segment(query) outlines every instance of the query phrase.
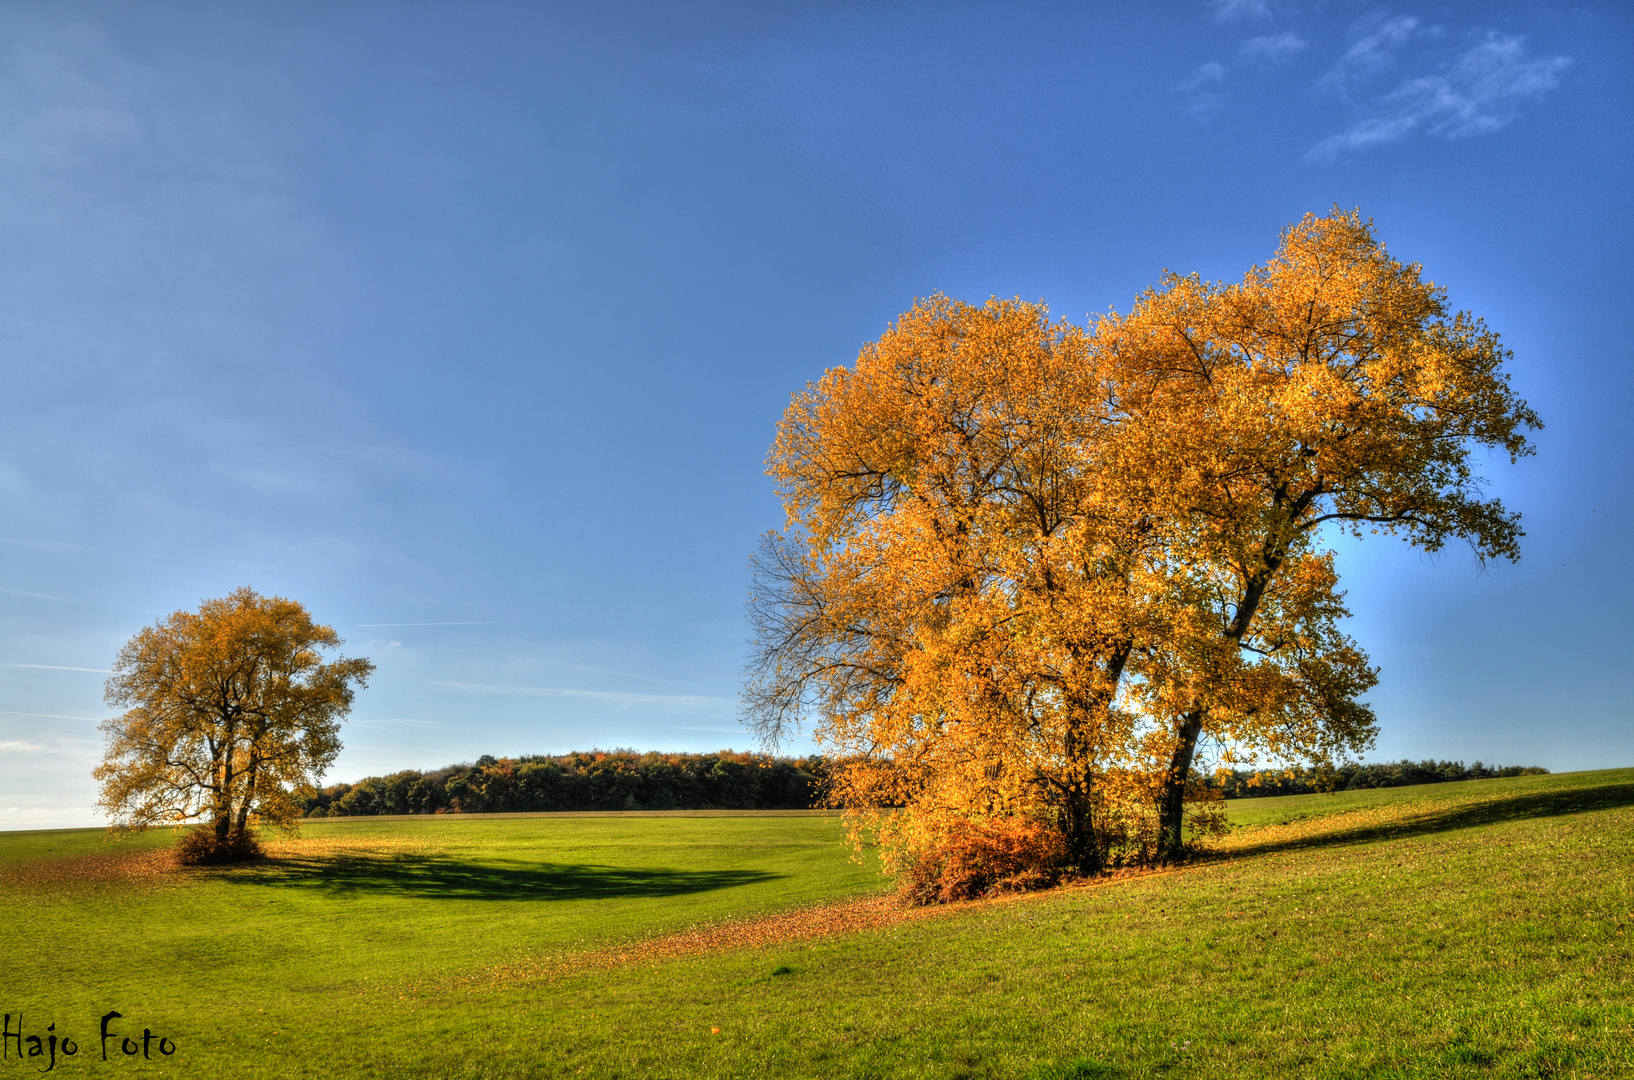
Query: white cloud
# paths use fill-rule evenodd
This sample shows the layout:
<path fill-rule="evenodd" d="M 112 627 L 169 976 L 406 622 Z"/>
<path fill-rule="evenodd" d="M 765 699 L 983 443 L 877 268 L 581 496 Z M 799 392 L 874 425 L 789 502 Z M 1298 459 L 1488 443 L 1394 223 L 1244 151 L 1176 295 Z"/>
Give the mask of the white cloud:
<path fill-rule="evenodd" d="M 81 756 L 99 744 L 97 740 L 78 738 L 70 736 L 61 736 L 41 741 L 26 739 L 14 739 L 0 740 L 0 752 L 56 754 L 75 756 Z M 13 716 L 46 716 L 49 714 L 36 714 L 4 713 Z M 62 719 L 83 719 L 71 717 L 50 717 Z"/>
<path fill-rule="evenodd" d="M 407 718 L 392 718 L 390 719 L 364 720 L 352 719 L 347 721 L 348 725 L 381 728 L 394 728 L 407 727 L 415 729 L 428 729 L 440 727 L 439 723 Z"/>
<path fill-rule="evenodd" d="M 66 542 L 29 540 L 6 537 L 0 537 L 0 544 L 50 552 L 85 550 L 85 545 Z"/>
<path fill-rule="evenodd" d="M 1320 141 L 1305 155 L 1308 161 L 1325 162 L 1418 133 L 1454 140 L 1498 131 L 1517 119 L 1524 104 L 1539 99 L 1559 84 L 1562 73 L 1572 64 L 1567 56 L 1533 57 L 1528 54 L 1522 37 L 1488 31 L 1440 67 L 1437 73 L 1404 79 L 1395 89 L 1372 100 L 1349 130 Z"/>
<path fill-rule="evenodd" d="M 355 624 L 360 628 L 436 627 L 463 626 L 511 625 L 516 621 L 512 620 L 499 621 L 491 620 L 482 621 L 424 622 L 403 622 Z"/>
<path fill-rule="evenodd" d="M 1521 103 L 1539 98 L 1556 87 L 1572 61 L 1567 57 L 1528 58 L 1522 37 L 1492 33 L 1457 57 L 1448 78 L 1419 81 L 1410 92 L 1424 98 L 1423 110 L 1435 119 L 1429 132 L 1457 138 L 1498 130 L 1516 117 Z"/>
<path fill-rule="evenodd" d="M 48 714 L 0 710 L 0 715 L 48 719 L 61 719 L 100 723 L 100 718 L 77 716 L 61 714 Z"/>
<path fill-rule="evenodd" d="M 76 604 L 80 602 L 69 599 L 41 593 L 5 588 L 0 588 L 0 593 L 47 600 L 64 603 Z"/>
<path fill-rule="evenodd" d="M 1216 61 L 1202 64 L 1185 80 L 1173 88 L 1177 92 L 1190 94 L 1186 111 L 1194 120 L 1207 121 L 1221 109 L 1227 100 L 1227 94 L 1221 89 L 1210 89 L 1224 82 L 1231 66 L 1273 66 L 1306 48 L 1308 43 L 1292 30 L 1252 37 L 1239 44 L 1235 61 L 1229 64 Z M 1212 6 L 1216 21 L 1228 23 L 1272 18 L 1273 14 L 1269 4 L 1252 0 L 1217 0 Z"/>
<path fill-rule="evenodd" d="M 72 806 L 68 807 L 10 807 L 0 808 L 0 829 L 11 830 L 54 828 L 83 828 L 103 825 L 105 821 L 89 806 Z"/>
<path fill-rule="evenodd" d="M 1244 62 L 1255 64 L 1276 64 L 1305 49 L 1309 43 L 1294 32 L 1288 31 L 1276 34 L 1259 36 L 1247 40 L 1239 47 L 1239 55 Z"/>
<path fill-rule="evenodd" d="M 1210 6 L 1214 20 L 1221 23 L 1237 23 L 1267 20 L 1273 17 L 1272 4 L 1267 0 L 1211 0 Z"/>
<path fill-rule="evenodd" d="M 1224 93 L 1201 93 L 1194 96 L 1190 101 L 1186 109 L 1187 115 L 1200 122 L 1205 122 L 1212 118 L 1223 106 L 1228 96 Z"/>
<path fill-rule="evenodd" d="M 1432 36 L 1440 32 L 1436 29 L 1424 29 L 1417 18 L 1376 13 L 1359 20 L 1351 27 L 1349 48 L 1318 82 L 1318 87 L 1346 96 L 1365 83 L 1387 74 L 1399 64 L 1398 53 L 1417 36 Z"/>
<path fill-rule="evenodd" d="M 717 707 L 734 704 L 732 699 L 727 698 L 691 695 L 668 695 L 579 690 L 558 688 L 479 684 L 447 681 L 435 681 L 431 684 L 469 693 L 538 696 L 601 700 L 621 704 L 662 705 L 685 707 Z"/>
<path fill-rule="evenodd" d="M 1227 95 L 1221 92 L 1211 92 L 1202 88 L 1216 85 L 1223 81 L 1226 69 L 1219 62 L 1211 62 L 1200 66 L 1190 78 L 1175 87 L 1175 91 L 1188 93 L 1192 95 L 1187 108 L 1187 114 L 1199 121 L 1206 121 L 1222 107 Z"/>
<path fill-rule="evenodd" d="M 1180 91 L 1190 91 L 1222 81 L 1225 71 L 1223 65 L 1217 62 L 1211 62 L 1200 66 L 1190 78 L 1178 85 L 1176 89 Z"/>
<path fill-rule="evenodd" d="M 113 674 L 111 670 L 69 666 L 20 663 L 18 664 L 0 664 L 0 667 L 7 668 L 50 670 L 104 674 Z"/>

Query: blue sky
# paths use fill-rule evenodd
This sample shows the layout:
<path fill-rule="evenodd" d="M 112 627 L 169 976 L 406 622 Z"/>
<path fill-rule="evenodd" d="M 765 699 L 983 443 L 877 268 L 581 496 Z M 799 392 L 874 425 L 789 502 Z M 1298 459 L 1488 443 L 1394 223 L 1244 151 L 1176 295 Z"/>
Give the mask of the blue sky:
<path fill-rule="evenodd" d="M 1459 550 L 1432 559 L 1386 539 L 1344 544 L 1340 558 L 1358 637 L 1380 666 L 1378 758 L 1437 756 L 1574 769 L 1634 764 L 1628 533 L 1634 525 L 1634 374 L 1628 332 L 1634 19 L 1622 5 L 1226 2 L 1163 5 L 11 3 L 0 9 L 0 828 L 92 823 L 102 678 L 123 640 L 161 615 L 244 584 L 300 599 L 379 667 L 350 720 L 333 780 L 498 755 L 615 746 L 700 750 L 751 745 L 735 718 L 748 552 L 781 517 L 761 462 L 788 394 L 854 354 L 920 295 L 1044 299 L 1065 318 L 1123 308 L 1165 268 L 1231 279 L 1271 253 L 1279 229 L 1305 212 L 1359 206 L 1389 244 L 1502 334 L 1514 351 L 1514 383 L 1546 420 L 1534 460 L 1490 463 L 1494 489 L 1526 516 L 1524 560 L 1483 570 Z"/>

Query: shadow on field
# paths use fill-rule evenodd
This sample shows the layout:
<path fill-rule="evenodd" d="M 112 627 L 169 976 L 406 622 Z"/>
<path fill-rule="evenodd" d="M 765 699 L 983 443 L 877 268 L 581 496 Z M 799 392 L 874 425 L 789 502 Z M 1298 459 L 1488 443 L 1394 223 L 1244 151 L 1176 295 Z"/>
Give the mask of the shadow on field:
<path fill-rule="evenodd" d="M 340 854 L 282 856 L 264 861 L 236 879 L 246 884 L 312 888 L 335 892 L 370 892 L 439 899 L 502 900 L 572 900 L 676 896 L 764 882 L 784 876 L 768 872 L 735 870 L 695 871 L 626 868 L 585 864 L 470 862 L 435 856 L 396 853 L 384 856 Z"/>
<path fill-rule="evenodd" d="M 1634 805 L 1634 784 L 1616 784 L 1586 788 L 1495 797 L 1384 822 L 1298 837 L 1276 839 L 1219 852 L 1218 857 L 1237 858 L 1303 849 L 1339 846 L 1438 833 L 1507 821 L 1560 816 Z"/>

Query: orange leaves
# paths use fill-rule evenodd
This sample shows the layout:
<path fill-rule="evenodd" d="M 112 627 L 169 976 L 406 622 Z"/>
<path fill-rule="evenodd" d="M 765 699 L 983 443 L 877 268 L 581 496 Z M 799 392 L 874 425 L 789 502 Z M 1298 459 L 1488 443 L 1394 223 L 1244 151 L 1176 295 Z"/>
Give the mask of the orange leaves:
<path fill-rule="evenodd" d="M 101 784 L 100 804 L 119 827 L 141 828 L 207 817 L 238 832 L 260 821 L 289 827 L 301 817 L 294 794 L 321 773 L 339 752 L 339 720 L 350 709 L 355 687 L 363 685 L 374 666 L 366 659 L 341 657 L 325 664 L 319 652 L 341 644 L 333 629 L 315 624 L 300 603 L 242 588 L 224 598 L 203 602 L 197 612 L 178 612 L 141 631 L 122 648 L 106 687 L 107 702 L 128 710 L 101 725 L 109 740 L 103 763 L 93 773 Z"/>
<path fill-rule="evenodd" d="M 1036 474 L 1051 469 L 1041 428 L 1082 425 L 1084 400 L 1067 400 L 1088 370 L 1084 331 L 1066 324 L 1051 324 L 1042 306 L 995 300 L 980 310 L 939 295 L 917 305 L 879 340 L 863 349 L 853 369 L 832 368 L 821 381 L 796 396 L 779 427 L 768 465 L 789 510 L 789 525 L 807 531 L 819 545 L 846 538 L 864 522 L 886 513 L 916 510 L 927 516 L 921 524 L 957 528 L 958 518 L 979 513 L 1018 469 Z M 1070 439 L 1055 449 L 1075 447 Z"/>
<path fill-rule="evenodd" d="M 1501 369 L 1506 352 L 1475 318 L 1449 312 L 1443 292 L 1388 255 L 1358 215 L 1337 213 L 1290 226 L 1274 258 L 1230 286 L 1169 274 L 1125 315 L 1110 314 L 1087 329 L 1051 321 L 1042 305 L 994 300 L 979 308 L 940 295 L 919 303 L 846 368 L 833 368 L 790 403 L 768 460 L 788 517 L 755 559 L 755 646 L 744 691 L 750 723 L 774 741 L 806 716 L 838 761 L 831 796 L 898 853 L 956 821 L 1055 821 L 1077 866 L 1100 868 L 1119 845 L 1147 851 L 1156 804 L 1177 844 L 1179 804 L 1199 739 L 1245 755 L 1324 759 L 1367 745 L 1375 727 L 1360 697 L 1376 679 L 1366 657 L 1338 628 L 1346 614 L 1331 553 L 1318 548 L 1325 525 L 1399 532 L 1427 550 L 1462 537 L 1484 558 L 1517 555 L 1518 519 L 1482 493 L 1468 451 L 1481 443 L 1521 456 L 1536 418 L 1509 390 Z"/>
<path fill-rule="evenodd" d="M 993 892 L 1020 892 L 1053 884 L 1059 879 L 1067 854 L 1061 833 L 1052 826 L 1022 819 L 1007 818 L 981 822 L 953 819 L 922 839 L 911 854 L 903 876 L 903 889 L 909 898 L 919 903 L 945 903 L 978 898 Z"/>
<path fill-rule="evenodd" d="M 1050 322 L 1042 306 L 998 300 L 979 308 L 936 296 L 918 305 L 857 358 L 855 369 L 834 369 L 790 404 L 768 463 L 789 511 L 788 532 L 770 538 L 758 560 L 753 616 L 760 642 L 744 693 L 760 732 L 774 738 L 800 706 L 820 715 L 816 737 L 845 764 L 834 772 L 834 799 L 860 812 L 906 805 L 909 819 L 886 814 L 871 818 L 889 843 L 905 842 L 910 821 L 950 813 L 1000 817 L 1041 813 L 1066 792 L 1089 792 L 1084 763 L 1121 745 L 1123 715 L 1111 708 L 1136 599 L 1124 579 L 1138 561 L 1139 530 L 1121 514 L 1099 458 L 1113 427 L 1107 373 L 1079 328 Z"/>

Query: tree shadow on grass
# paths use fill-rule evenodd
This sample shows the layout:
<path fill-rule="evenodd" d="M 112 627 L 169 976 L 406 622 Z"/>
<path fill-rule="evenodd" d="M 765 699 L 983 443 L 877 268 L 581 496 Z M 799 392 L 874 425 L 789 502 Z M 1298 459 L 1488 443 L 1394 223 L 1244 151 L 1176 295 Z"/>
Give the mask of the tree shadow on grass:
<path fill-rule="evenodd" d="M 1634 784 L 1614 784 L 1601 786 L 1489 798 L 1376 823 L 1294 837 L 1281 837 L 1260 843 L 1204 854 L 1207 861 L 1243 858 L 1296 850 L 1364 844 L 1383 840 L 1428 835 L 1508 821 L 1562 816 L 1634 805 Z"/>
<path fill-rule="evenodd" d="M 432 855 L 398 853 L 285 855 L 231 873 L 236 883 L 313 889 L 342 894 L 367 893 L 437 899 L 558 901 L 617 898 L 667 897 L 756 884 L 780 878 L 781 874 L 748 870 L 698 871 L 630 868 L 589 864 L 556 864 L 498 860 L 476 862 Z"/>

